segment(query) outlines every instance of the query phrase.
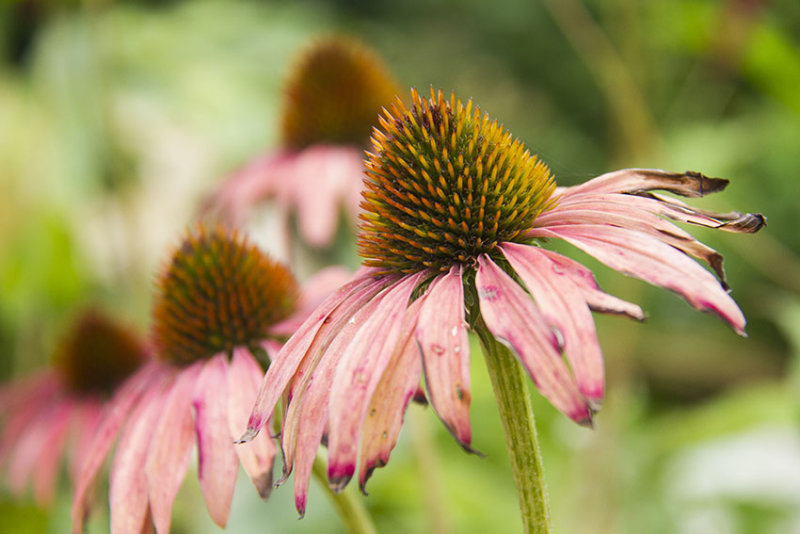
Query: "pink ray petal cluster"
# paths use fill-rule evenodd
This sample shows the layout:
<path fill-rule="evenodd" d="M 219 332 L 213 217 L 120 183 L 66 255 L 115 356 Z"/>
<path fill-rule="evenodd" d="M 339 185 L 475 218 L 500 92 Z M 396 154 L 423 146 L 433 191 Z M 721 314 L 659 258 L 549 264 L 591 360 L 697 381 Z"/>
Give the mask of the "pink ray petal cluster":
<path fill-rule="evenodd" d="M 542 247 L 549 239 L 563 239 L 614 269 L 673 291 L 699 310 L 714 312 L 744 336 L 745 318 L 726 290 L 721 256 L 670 221 L 675 221 L 736 232 L 755 232 L 765 223 L 762 215 L 734 213 L 718 214 L 696 209 L 654 190 L 694 197 L 723 189 L 728 182 L 694 173 L 674 173 L 644 169 L 629 169 L 603 175 L 576 187 L 557 189 L 552 200 L 520 241 L 498 243 L 494 253 L 481 253 L 469 264 L 456 263 L 445 272 L 423 269 L 413 274 L 379 274 L 378 269 L 363 267 L 351 281 L 322 302 L 281 349 L 265 376 L 242 441 L 256 439 L 281 397 L 287 405 L 281 438 L 285 480 L 294 469 L 295 501 L 301 516 L 305 511 L 311 465 L 321 442 L 328 445 L 328 474 L 331 487 L 340 491 L 357 472 L 362 491 L 374 469 L 386 465 L 397 441 L 405 410 L 423 378 L 431 405 L 450 432 L 465 449 L 471 450 L 468 331 L 479 321 L 501 342 L 511 349 L 543 396 L 574 421 L 589 426 L 605 394 L 603 359 L 592 316 L 593 311 L 644 320 L 642 308 L 601 291 L 591 271 L 574 260 Z M 707 262 L 718 276 L 718 280 L 691 257 Z"/>
<path fill-rule="evenodd" d="M 20 381 L 3 386 L 0 390 L 0 470 L 5 480 L 5 484 L 13 495 L 22 496 L 30 486 L 33 491 L 34 501 L 40 506 L 48 506 L 52 503 L 62 461 L 67 458 L 69 474 L 74 477 L 79 471 L 85 457 L 85 451 L 97 428 L 104 401 L 101 396 L 80 394 L 71 390 L 56 370 L 46 370 Z"/>
<path fill-rule="evenodd" d="M 142 532 L 153 526 L 158 534 L 170 532 L 173 503 L 184 479 L 192 457 L 196 450 L 198 478 L 209 515 L 217 525 L 224 527 L 228 521 L 237 475 L 241 465 L 263 499 L 269 497 L 273 483 L 272 469 L 277 447 L 267 431 L 245 445 L 234 445 L 234 441 L 246 425 L 264 373 L 263 368 L 247 347 L 236 347 L 231 355 L 223 353 L 182 366 L 159 360 L 145 365 L 116 391 L 94 427 L 94 438 L 85 449 L 85 460 L 76 481 L 72 508 L 73 532 L 82 533 L 92 501 L 93 490 L 105 460 L 117 441 L 111 467 L 109 497 L 112 532 Z M 339 268 L 320 272 L 302 291 L 297 313 L 270 330 L 270 335 L 280 336 L 287 324 L 301 323 L 314 304 L 322 300 L 321 294 L 342 283 L 346 273 Z M 261 348 L 273 358 L 282 345 L 270 338 L 261 343 Z"/>
<path fill-rule="evenodd" d="M 289 149 L 261 155 L 225 180 L 218 190 L 208 199 L 208 209 L 215 212 L 226 223 L 235 226 L 243 226 L 255 206 L 271 199 L 279 206 L 284 217 L 295 216 L 300 234 L 305 241 L 315 247 L 328 247 L 334 238 L 339 221 L 339 213 L 343 207 L 354 224 L 358 214 L 364 167 L 360 149 L 350 146 L 317 144 L 295 152 Z"/>

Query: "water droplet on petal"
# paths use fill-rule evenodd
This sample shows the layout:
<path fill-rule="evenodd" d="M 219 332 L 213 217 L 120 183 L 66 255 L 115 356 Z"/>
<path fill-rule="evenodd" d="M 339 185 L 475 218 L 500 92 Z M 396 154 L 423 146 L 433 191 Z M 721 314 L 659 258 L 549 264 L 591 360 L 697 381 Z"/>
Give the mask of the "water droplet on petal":
<path fill-rule="evenodd" d="M 459 346 L 455 346 L 453 350 L 455 354 L 456 353 L 457 354 L 461 352 L 461 347 Z"/>
<path fill-rule="evenodd" d="M 451 334 L 454 337 L 456 337 L 458 333 L 458 327 L 457 325 L 452 327 Z"/>
<path fill-rule="evenodd" d="M 440 345 L 436 344 L 432 344 L 431 346 L 431 350 L 435 355 L 440 356 L 445 353 L 445 348 Z"/>
<path fill-rule="evenodd" d="M 387 439 L 388 437 L 388 432 L 384 431 L 381 435 L 382 439 Z"/>
<path fill-rule="evenodd" d="M 355 321 L 355 316 L 351 316 L 348 320 L 348 324 L 355 324 L 356 320 Z"/>
<path fill-rule="evenodd" d="M 556 264 L 552 264 L 552 269 L 555 274 L 559 274 L 560 275 L 565 273 L 564 269 L 560 266 Z"/>

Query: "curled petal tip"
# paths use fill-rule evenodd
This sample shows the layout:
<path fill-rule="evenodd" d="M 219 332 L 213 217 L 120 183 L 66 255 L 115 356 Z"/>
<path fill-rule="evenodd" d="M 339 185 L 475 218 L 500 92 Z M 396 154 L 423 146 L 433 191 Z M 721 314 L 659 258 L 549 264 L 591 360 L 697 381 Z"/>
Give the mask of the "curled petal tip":
<path fill-rule="evenodd" d="M 258 434 L 259 430 L 251 427 L 249 427 L 245 432 L 238 440 L 234 441 L 234 444 L 241 444 L 246 443 L 252 440 Z"/>

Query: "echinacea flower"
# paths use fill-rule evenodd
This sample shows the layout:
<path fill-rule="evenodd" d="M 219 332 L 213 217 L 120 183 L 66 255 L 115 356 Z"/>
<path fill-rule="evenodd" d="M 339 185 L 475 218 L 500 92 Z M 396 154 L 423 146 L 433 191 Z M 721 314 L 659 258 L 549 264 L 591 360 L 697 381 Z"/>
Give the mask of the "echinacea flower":
<path fill-rule="evenodd" d="M 389 104 L 396 93 L 396 86 L 391 76 L 378 57 L 363 45 L 347 38 L 331 37 L 318 42 L 306 50 L 296 65 L 286 85 L 282 122 L 282 148 L 262 155 L 228 178 L 209 201 L 222 220 L 241 227 L 252 206 L 268 198 L 274 198 L 279 206 L 296 216 L 301 237 L 311 246 L 322 247 L 329 245 L 335 234 L 342 205 L 354 221 L 357 215 L 363 173 L 362 152 L 382 107 Z"/>
<path fill-rule="evenodd" d="M 689 256 L 701 258 L 722 275 L 721 257 L 668 220 L 738 232 L 755 232 L 765 223 L 761 215 L 701 211 L 653 192 L 657 190 L 693 197 L 723 189 L 728 181 L 697 174 L 631 168 L 606 174 L 577 187 L 557 189 L 548 167 L 474 105 L 433 93 L 428 101 L 412 90 L 412 106 L 408 109 L 399 101 L 381 119 L 368 158 L 358 247 L 364 264 L 354 279 L 326 300 L 285 344 L 266 374 L 244 440 L 255 437 L 283 394 L 287 403 L 280 440 L 285 460 L 284 479 L 294 469 L 296 507 L 304 513 L 310 467 L 320 442 L 327 443 L 329 481 L 333 489 L 342 489 L 357 471 L 362 490 L 373 470 L 386 464 L 398 437 L 405 409 L 423 375 L 429 401 L 447 428 L 465 449 L 470 450 L 470 329 L 492 337 L 511 349 L 543 396 L 577 423 L 589 424 L 604 395 L 604 368 L 591 311 L 643 318 L 641 308 L 603 292 L 586 266 L 543 247 L 550 238 L 566 240 L 616 270 L 677 292 L 697 309 L 716 313 L 742 335 L 746 321 L 722 283 Z"/>
<path fill-rule="evenodd" d="M 2 427 L 0 438 L 0 468 L 4 469 L 7 486 L 13 494 L 20 495 L 32 484 L 35 501 L 42 506 L 51 503 L 63 457 L 69 457 L 69 472 L 73 480 L 79 472 L 89 445 L 96 431 L 102 409 L 117 385 L 134 372 L 145 362 L 147 353 L 144 344 L 133 332 L 96 310 L 88 310 L 81 315 L 67 333 L 57 349 L 52 367 L 20 381 L 11 383 L 0 388 L 0 420 Z"/>
<path fill-rule="evenodd" d="M 272 486 L 272 466 L 276 448 L 267 433 L 243 447 L 232 443 L 245 424 L 264 370 L 258 361 L 274 354 L 291 329 L 316 301 L 316 294 L 342 279 L 327 272 L 301 296 L 291 272 L 262 253 L 236 232 L 216 228 L 209 230 L 199 226 L 189 232 L 159 275 L 153 313 L 153 337 L 157 358 L 128 380 L 120 389 L 103 418 L 76 487 L 73 508 L 73 529 L 80 533 L 88 508 L 89 490 L 116 436 L 120 436 L 111 468 L 109 496 L 112 532 L 141 532 L 151 519 L 157 533 L 169 532 L 172 506 L 196 445 L 198 458 L 198 477 L 209 514 L 218 525 L 226 526 L 240 462 L 262 497 L 267 498 Z"/>

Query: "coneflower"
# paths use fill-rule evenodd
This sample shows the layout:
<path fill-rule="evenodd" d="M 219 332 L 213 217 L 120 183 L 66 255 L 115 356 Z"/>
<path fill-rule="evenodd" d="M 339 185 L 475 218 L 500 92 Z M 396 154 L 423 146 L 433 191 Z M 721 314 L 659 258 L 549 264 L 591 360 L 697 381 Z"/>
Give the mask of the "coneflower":
<path fill-rule="evenodd" d="M 282 114 L 282 148 L 262 155 L 228 178 L 209 200 L 209 204 L 224 220 L 240 226 L 246 219 L 252 206 L 268 198 L 275 198 L 288 215 L 296 215 L 300 234 L 308 244 L 318 247 L 329 245 L 334 237 L 342 204 L 354 221 L 358 210 L 363 170 L 361 155 L 382 107 L 391 103 L 397 91 L 391 75 L 376 54 L 363 45 L 351 39 L 340 37 L 330 37 L 316 42 L 302 53 L 286 83 Z"/>
<path fill-rule="evenodd" d="M 267 498 L 272 486 L 272 468 L 276 447 L 267 433 L 245 446 L 234 446 L 233 440 L 246 423 L 268 355 L 274 355 L 295 324 L 304 318 L 318 300 L 309 290 L 301 296 L 291 272 L 269 258 L 238 233 L 217 227 L 209 230 L 200 225 L 189 231 L 158 277 L 153 316 L 153 334 L 156 359 L 128 380 L 103 419 L 77 484 L 73 506 L 73 530 L 80 533 L 88 508 L 88 492 L 117 434 L 121 434 L 112 465 L 109 496 L 112 532 L 139 532 L 152 521 L 157 533 L 169 532 L 172 506 L 196 445 L 198 457 L 198 477 L 209 514 L 218 525 L 226 526 L 240 462 L 262 497 Z M 329 271 L 320 276 L 327 282 L 313 284 L 315 294 L 334 283 Z"/>
<path fill-rule="evenodd" d="M 0 419 L 2 426 L 0 437 L 0 466 L 4 467 L 7 484 L 12 493 L 20 496 L 32 481 L 35 502 L 43 506 L 51 502 L 63 456 L 69 456 L 69 473 L 73 479 L 78 474 L 98 425 L 101 412 L 120 383 L 137 370 L 148 359 L 145 345 L 133 331 L 119 324 L 100 311 L 93 309 L 82 313 L 62 339 L 56 351 L 52 367 L 20 381 L 5 385 L 0 390 Z"/>
<path fill-rule="evenodd" d="M 478 108 L 432 90 L 429 100 L 412 91 L 409 109 L 399 101 L 381 119 L 368 157 L 359 245 L 364 265 L 357 277 L 323 303 L 287 342 L 266 374 L 244 440 L 255 437 L 285 392 L 288 403 L 280 441 L 286 461 L 284 479 L 294 468 L 297 509 L 304 512 L 310 467 L 320 442 L 328 443 L 328 476 L 332 487 L 341 490 L 357 471 L 362 490 L 374 468 L 385 465 L 397 440 L 405 409 L 423 375 L 429 400 L 443 422 L 464 449 L 471 450 L 469 332 L 476 332 L 482 343 L 503 421 L 526 529 L 548 529 L 538 448 L 520 363 L 542 394 L 556 407 L 579 424 L 589 425 L 604 395 L 603 364 L 591 310 L 643 319 L 641 308 L 602 292 L 587 267 L 545 248 L 548 239 L 562 238 L 619 271 L 678 292 L 695 308 L 717 313 L 739 333 L 744 333 L 745 319 L 721 282 L 686 254 L 708 261 L 721 276 L 721 257 L 666 219 L 737 232 L 756 232 L 764 223 L 762 215 L 704 212 L 652 191 L 661 190 L 692 197 L 721 190 L 728 181 L 697 174 L 635 169 L 613 172 L 576 187 L 558 190 L 547 166 Z"/>

